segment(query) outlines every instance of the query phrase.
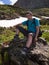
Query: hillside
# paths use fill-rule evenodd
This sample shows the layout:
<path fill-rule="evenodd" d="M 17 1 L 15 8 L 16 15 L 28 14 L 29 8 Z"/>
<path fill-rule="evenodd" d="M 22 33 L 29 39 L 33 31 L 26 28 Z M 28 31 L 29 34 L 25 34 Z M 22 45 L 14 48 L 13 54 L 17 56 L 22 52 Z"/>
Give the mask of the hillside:
<path fill-rule="evenodd" d="M 27 10 L 20 7 L 16 7 L 8 5 L 0 5 L 0 19 L 14 19 L 18 17 L 17 13 L 18 14 L 19 14 L 23 16 L 24 16 L 24 14 Z M 34 9 L 32 10 L 33 14 L 33 15 L 40 16 L 49 16 L 49 8 L 36 8 L 38 9 Z"/>
<path fill-rule="evenodd" d="M 18 0 L 14 5 L 14 6 L 18 6 L 23 8 L 31 10 L 35 8 L 49 8 L 49 0 Z"/>
<path fill-rule="evenodd" d="M 22 11 L 25 11 L 21 8 L 16 7 L 9 5 L 0 5 L 0 19 L 14 19 L 18 17 L 18 13 Z"/>

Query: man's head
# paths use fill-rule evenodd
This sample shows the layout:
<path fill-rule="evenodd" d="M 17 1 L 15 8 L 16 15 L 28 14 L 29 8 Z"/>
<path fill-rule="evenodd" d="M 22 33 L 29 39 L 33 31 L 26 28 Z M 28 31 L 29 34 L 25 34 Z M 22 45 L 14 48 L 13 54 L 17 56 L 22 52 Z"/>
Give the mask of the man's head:
<path fill-rule="evenodd" d="M 32 19 L 32 12 L 31 11 L 27 11 L 26 13 L 26 17 L 29 19 Z"/>

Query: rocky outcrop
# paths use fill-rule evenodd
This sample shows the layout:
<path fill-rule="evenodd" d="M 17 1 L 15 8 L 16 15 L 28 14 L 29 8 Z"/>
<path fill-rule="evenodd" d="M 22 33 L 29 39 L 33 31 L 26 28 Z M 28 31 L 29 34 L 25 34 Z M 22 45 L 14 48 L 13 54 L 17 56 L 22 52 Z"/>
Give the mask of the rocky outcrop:
<path fill-rule="evenodd" d="M 19 39 L 15 38 L 9 43 L 11 43 L 10 46 L 10 51 L 9 51 L 12 62 L 16 63 L 18 65 L 49 65 L 49 45 L 45 43 L 46 41 L 42 39 L 39 39 L 37 43 L 36 44 L 36 45 L 32 51 L 33 45 L 31 47 L 28 53 L 27 52 L 27 56 L 21 55 L 20 51 L 24 44 L 25 44 L 26 40 L 23 39 L 22 41 L 18 41 L 18 40 Z"/>
<path fill-rule="evenodd" d="M 38 8 L 48 8 L 49 6 L 49 0 L 18 0 L 14 5 L 14 6 L 18 6 L 23 8 L 31 10 L 31 9 Z"/>
<path fill-rule="evenodd" d="M 1 53 L 2 54 L 2 61 L 4 65 L 4 59 L 3 58 L 4 56 L 3 55 L 6 50 L 8 52 L 9 64 L 8 63 L 6 65 L 8 64 L 9 65 L 10 64 L 11 65 L 10 63 L 12 62 L 12 65 L 49 65 L 49 45 L 46 43 L 46 40 L 42 39 L 42 38 L 39 38 L 38 41 L 32 45 L 31 46 L 28 53 L 26 55 L 21 54 L 21 52 L 20 52 L 22 48 L 25 44 L 27 39 L 25 38 L 25 39 L 22 39 L 20 40 L 20 39 L 19 40 L 17 36 L 14 36 L 14 39 L 12 41 L 10 41 L 10 44 L 7 42 L 10 45 L 6 48 L 5 47 L 2 48 L 2 52 Z M 35 44 L 35 45 L 34 45 Z"/>

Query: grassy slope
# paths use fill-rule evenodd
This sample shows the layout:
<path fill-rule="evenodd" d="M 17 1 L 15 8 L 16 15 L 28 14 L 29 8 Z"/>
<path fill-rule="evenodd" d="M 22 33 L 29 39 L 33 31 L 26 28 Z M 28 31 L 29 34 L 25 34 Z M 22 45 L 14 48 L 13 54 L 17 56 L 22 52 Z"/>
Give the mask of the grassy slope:
<path fill-rule="evenodd" d="M 17 7 L 16 7 L 9 5 L 0 5 L 0 12 L 4 11 L 2 12 L 7 13 L 11 13 L 9 14 L 18 13 L 23 13 L 27 10 Z M 34 15 L 44 15 L 49 16 L 49 8 L 41 8 L 39 9 L 33 9 L 32 11 Z"/>
<path fill-rule="evenodd" d="M 11 14 L 16 13 L 20 13 L 26 10 L 24 10 L 24 9 L 16 7 L 9 5 L 0 5 L 0 12 L 9 13 Z"/>
<path fill-rule="evenodd" d="M 37 9 L 33 9 L 32 12 L 36 15 L 42 16 L 40 15 L 45 16 L 49 16 L 49 8 L 41 8 Z"/>

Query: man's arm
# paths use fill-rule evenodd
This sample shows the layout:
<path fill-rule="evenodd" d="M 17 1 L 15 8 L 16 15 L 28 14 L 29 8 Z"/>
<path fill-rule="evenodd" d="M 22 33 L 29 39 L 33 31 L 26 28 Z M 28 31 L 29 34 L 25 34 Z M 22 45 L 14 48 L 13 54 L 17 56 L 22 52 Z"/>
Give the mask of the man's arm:
<path fill-rule="evenodd" d="M 37 41 L 37 39 L 39 32 L 40 25 L 40 21 L 36 19 L 35 21 L 36 25 L 36 32 L 35 41 Z"/>
<path fill-rule="evenodd" d="M 27 21 L 25 21 L 19 24 L 14 26 L 14 27 L 23 25 L 27 25 L 26 24 Z"/>
<path fill-rule="evenodd" d="M 39 33 L 39 26 L 36 26 L 36 34 L 35 38 L 37 38 Z"/>
<path fill-rule="evenodd" d="M 39 30 L 39 26 L 36 26 L 36 35 L 34 41 L 36 42 L 38 40 L 37 36 L 38 38 Z"/>

